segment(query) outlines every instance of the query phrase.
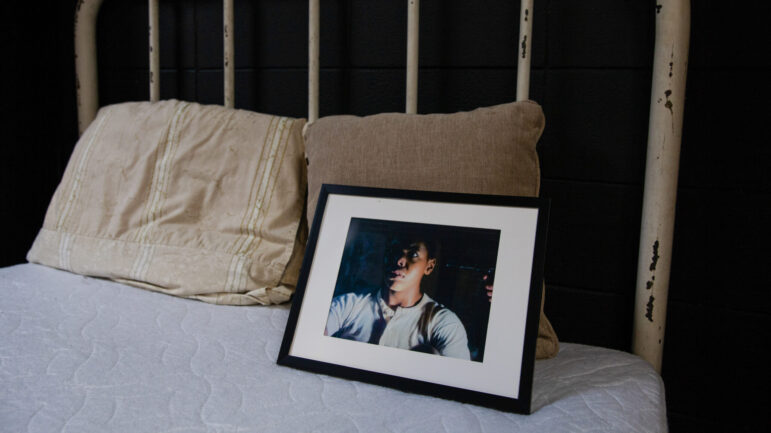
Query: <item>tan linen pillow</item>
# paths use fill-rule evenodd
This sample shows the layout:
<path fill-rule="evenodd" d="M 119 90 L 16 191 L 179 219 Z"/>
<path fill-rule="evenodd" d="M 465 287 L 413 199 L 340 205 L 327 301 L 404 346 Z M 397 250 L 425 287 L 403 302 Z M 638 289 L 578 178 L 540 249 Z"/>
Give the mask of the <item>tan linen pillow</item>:
<path fill-rule="evenodd" d="M 540 171 L 536 145 L 543 130 L 545 121 L 541 107 L 533 101 L 522 101 L 451 114 L 410 115 L 397 113 L 379 114 L 365 117 L 347 116 L 334 116 L 322 118 L 308 126 L 305 133 L 308 174 L 308 197 L 307 220 L 312 221 L 322 183 L 450 192 L 527 196 L 538 196 L 540 183 Z M 542 306 L 537 347 L 538 358 L 554 357 L 558 350 L 557 336 L 543 312 Z"/>
<path fill-rule="evenodd" d="M 62 179 L 50 203 L 43 226 L 29 252 L 27 260 L 81 274 L 107 278 L 174 295 L 223 304 L 269 304 L 287 301 L 293 292 L 305 243 L 298 236 L 303 210 L 306 177 L 302 129 L 306 121 L 172 100 L 154 103 L 124 103 L 103 108 L 76 145 Z"/>

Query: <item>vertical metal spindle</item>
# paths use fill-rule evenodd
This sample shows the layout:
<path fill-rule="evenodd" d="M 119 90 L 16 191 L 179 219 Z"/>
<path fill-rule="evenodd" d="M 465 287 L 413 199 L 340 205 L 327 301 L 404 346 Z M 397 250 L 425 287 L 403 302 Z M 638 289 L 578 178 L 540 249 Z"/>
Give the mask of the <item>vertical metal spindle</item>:
<path fill-rule="evenodd" d="M 517 78 L 516 89 L 516 100 L 521 101 L 529 99 L 530 76 L 532 51 L 531 49 L 532 37 L 533 9 L 533 0 L 521 0 L 519 31 Z"/>
<path fill-rule="evenodd" d="M 319 76 L 320 26 L 320 4 L 319 0 L 309 0 L 309 37 L 308 60 L 309 64 L 308 77 L 308 124 L 317 120 L 319 115 Z"/>
<path fill-rule="evenodd" d="M 103 0 L 83 0 L 78 2 L 75 17 L 75 33 L 74 38 L 75 54 L 78 125 L 79 135 L 83 133 L 96 116 L 99 105 L 98 100 L 98 82 L 96 48 L 96 19 Z"/>
<path fill-rule="evenodd" d="M 419 11 L 420 5 L 419 0 L 408 0 L 408 25 L 407 48 L 406 94 L 406 113 L 414 115 L 417 111 L 418 69 L 419 39 Z"/>
<path fill-rule="evenodd" d="M 155 102 L 160 100 L 160 72 L 159 49 L 159 11 L 158 0 L 149 0 L 149 69 L 150 101 Z"/>
<path fill-rule="evenodd" d="M 234 21 L 233 0 L 223 0 L 223 39 L 224 45 L 223 58 L 224 88 L 224 106 L 227 108 L 234 108 L 234 97 L 235 93 L 234 84 L 235 77 L 234 64 L 234 39 L 233 35 L 234 25 Z"/>
<path fill-rule="evenodd" d="M 681 142 L 690 28 L 690 0 L 658 0 L 656 6 L 656 30 L 645 179 L 636 289 L 633 343 L 633 351 L 651 363 L 657 371 L 661 371 L 670 271 L 680 148 Z"/>

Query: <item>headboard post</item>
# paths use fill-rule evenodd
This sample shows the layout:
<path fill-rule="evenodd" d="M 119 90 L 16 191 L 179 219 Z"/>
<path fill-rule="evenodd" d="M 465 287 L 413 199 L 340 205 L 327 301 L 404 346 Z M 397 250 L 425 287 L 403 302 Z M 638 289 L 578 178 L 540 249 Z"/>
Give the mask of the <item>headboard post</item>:
<path fill-rule="evenodd" d="M 419 0 L 408 0 L 408 23 L 407 36 L 406 93 L 406 113 L 411 114 L 417 113 L 418 68 L 419 40 L 419 14 L 420 4 Z"/>
<path fill-rule="evenodd" d="M 530 75 L 532 51 L 531 48 L 532 39 L 533 7 L 533 0 L 521 0 L 519 31 L 518 57 L 516 92 L 516 101 L 529 100 Z"/>
<path fill-rule="evenodd" d="M 82 134 L 95 117 L 99 106 L 98 97 L 98 91 L 96 49 L 96 19 L 103 0 L 79 0 L 76 7 L 75 20 L 75 55 L 78 125 L 79 134 Z"/>
<path fill-rule="evenodd" d="M 656 6 L 656 29 L 646 166 L 635 303 L 633 351 L 651 363 L 657 371 L 661 371 L 670 271 L 680 149 L 682 131 L 690 26 L 690 0 L 658 0 Z"/>

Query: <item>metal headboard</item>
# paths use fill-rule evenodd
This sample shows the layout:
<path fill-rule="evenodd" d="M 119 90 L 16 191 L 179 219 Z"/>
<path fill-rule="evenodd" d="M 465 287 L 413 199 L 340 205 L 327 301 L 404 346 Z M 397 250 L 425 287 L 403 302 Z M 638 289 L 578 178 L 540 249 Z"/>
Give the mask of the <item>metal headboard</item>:
<path fill-rule="evenodd" d="M 75 34 L 78 118 L 79 122 L 79 130 L 81 134 L 95 117 L 98 110 L 98 77 L 96 63 L 96 19 L 103 0 L 82 0 L 77 4 Z M 408 27 L 406 89 L 406 113 L 417 113 L 419 23 L 420 0 L 408 0 Z M 308 124 L 318 119 L 319 87 L 319 62 L 320 0 L 309 0 L 309 61 Z M 524 0 L 521 4 L 517 83 L 517 100 L 528 100 L 530 78 L 532 15 L 533 0 Z M 224 79 L 224 106 L 233 108 L 235 98 L 234 75 L 234 15 L 233 0 L 223 0 L 223 33 L 224 55 L 223 61 Z M 149 65 L 150 101 L 158 101 L 160 97 L 159 29 L 158 0 L 149 0 Z"/>
<path fill-rule="evenodd" d="M 659 371 L 661 367 L 671 256 L 680 144 L 681 138 L 690 25 L 690 0 L 658 0 L 656 6 L 656 34 L 645 184 L 634 319 L 633 351 L 647 360 Z M 103 0 L 81 0 L 77 3 L 75 37 L 78 123 L 81 134 L 95 117 L 98 109 L 96 53 L 96 19 Z M 417 113 L 418 66 L 419 0 L 408 0 L 406 95 L 406 113 Z M 529 96 L 533 13 L 533 0 L 521 0 L 516 99 L 525 101 Z M 318 119 L 319 108 L 319 0 L 309 0 L 309 41 L 308 124 Z M 234 71 L 233 0 L 223 0 L 224 86 L 224 106 L 234 108 Z M 158 101 L 160 96 L 158 0 L 149 0 L 149 63 L 150 101 Z"/>

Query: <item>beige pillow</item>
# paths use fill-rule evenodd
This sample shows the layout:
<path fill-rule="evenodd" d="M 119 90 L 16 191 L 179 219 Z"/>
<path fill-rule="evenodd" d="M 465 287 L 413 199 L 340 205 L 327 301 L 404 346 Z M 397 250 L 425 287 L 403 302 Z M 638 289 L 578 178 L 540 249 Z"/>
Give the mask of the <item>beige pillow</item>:
<path fill-rule="evenodd" d="M 308 169 L 308 196 L 307 219 L 311 222 L 322 183 L 436 191 L 525 196 L 539 196 L 540 172 L 536 144 L 543 130 L 545 121 L 541 107 L 530 100 L 477 109 L 473 111 L 450 114 L 411 115 L 395 113 L 379 114 L 365 117 L 337 116 L 322 118 L 308 126 L 305 134 Z M 541 316 L 537 349 L 538 358 L 546 358 L 556 355 L 558 348 L 557 338 L 541 307 Z"/>
<path fill-rule="evenodd" d="M 302 129 L 306 121 L 172 100 L 154 103 L 128 103 L 103 107 L 75 147 L 63 177 L 48 208 L 44 224 L 27 256 L 29 261 L 92 276 L 104 277 L 169 294 L 223 304 L 269 304 L 287 301 L 294 290 L 304 246 L 298 230 L 302 217 L 305 187 Z"/>

